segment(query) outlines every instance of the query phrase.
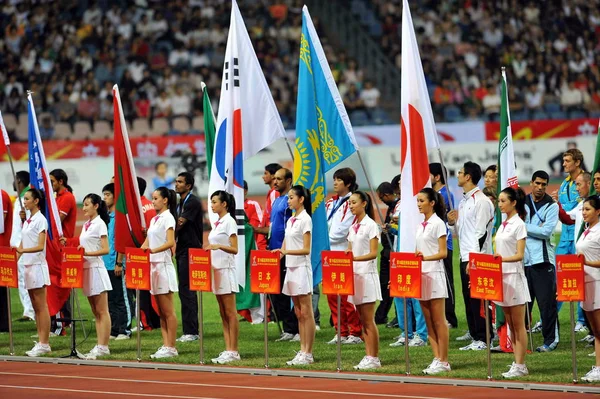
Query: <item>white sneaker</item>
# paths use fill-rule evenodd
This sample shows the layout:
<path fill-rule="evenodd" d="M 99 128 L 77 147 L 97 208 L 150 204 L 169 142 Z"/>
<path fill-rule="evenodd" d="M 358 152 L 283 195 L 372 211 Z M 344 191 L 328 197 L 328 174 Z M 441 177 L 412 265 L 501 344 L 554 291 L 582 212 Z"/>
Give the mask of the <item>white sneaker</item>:
<path fill-rule="evenodd" d="M 35 343 L 34 347 L 30 350 L 26 352 L 26 355 L 30 357 L 38 357 L 51 352 L 51 349 L 49 344 L 43 344 L 36 342 Z"/>
<path fill-rule="evenodd" d="M 395 347 L 404 346 L 406 341 L 405 337 L 404 336 L 401 336 L 397 337 L 397 340 L 389 345 L 391 347 Z"/>
<path fill-rule="evenodd" d="M 595 339 L 593 335 L 589 334 L 584 337 L 580 339 L 579 338 L 579 342 L 585 342 L 590 343 L 594 342 Z"/>
<path fill-rule="evenodd" d="M 110 335 L 109 340 L 115 340 L 116 338 L 116 336 Z"/>
<path fill-rule="evenodd" d="M 408 346 L 411 347 L 418 347 L 425 346 L 428 344 L 419 336 L 420 335 L 415 333 L 413 338 L 409 340 Z"/>
<path fill-rule="evenodd" d="M 291 340 L 289 341 L 294 342 L 300 342 L 300 336 L 299 334 L 295 334 Z"/>
<path fill-rule="evenodd" d="M 588 354 L 588 357 L 595 357 L 596 355 L 595 351 L 593 352 Z"/>
<path fill-rule="evenodd" d="M 581 378 L 582 381 L 591 382 L 595 382 L 600 381 L 600 367 L 596 366 L 593 366 L 591 370 L 586 375 Z"/>
<path fill-rule="evenodd" d="M 473 339 L 469 331 L 468 331 L 463 335 L 461 336 L 456 338 L 456 341 L 468 341 L 473 340 Z"/>
<path fill-rule="evenodd" d="M 295 358 L 290 361 L 286 362 L 287 365 L 309 365 L 315 362 L 312 354 L 308 354 L 300 351 L 296 354 Z"/>
<path fill-rule="evenodd" d="M 197 335 L 185 334 L 175 340 L 178 342 L 191 342 L 195 341 L 199 339 L 199 336 Z"/>
<path fill-rule="evenodd" d="M 581 332 L 588 332 L 588 328 L 582 323 L 581 322 L 577 322 L 574 329 L 574 332 L 578 333 Z"/>
<path fill-rule="evenodd" d="M 513 378 L 525 376 L 529 374 L 526 365 L 519 365 L 513 362 L 508 372 L 502 373 L 503 377 L 508 379 Z"/>
<path fill-rule="evenodd" d="M 281 334 L 280 338 L 279 338 L 275 340 L 277 342 L 290 341 L 295 337 L 293 336 L 295 335 L 285 332 Z"/>
<path fill-rule="evenodd" d="M 176 348 L 171 348 L 163 346 L 161 346 L 157 351 L 157 352 L 150 356 L 153 359 L 167 358 L 179 356 L 177 351 Z"/>
<path fill-rule="evenodd" d="M 430 375 L 434 375 L 442 373 L 451 371 L 451 368 L 448 362 L 442 362 L 438 360 L 438 361 L 429 368 L 425 370 L 424 369 L 424 373 Z"/>
<path fill-rule="evenodd" d="M 531 330 L 532 333 L 538 333 L 542 331 L 542 325 L 541 321 L 538 321 L 533 327 Z"/>
<path fill-rule="evenodd" d="M 341 343 L 351 345 L 362 344 L 363 342 L 363 340 L 359 337 L 351 335 L 349 335 L 345 341 Z"/>
<path fill-rule="evenodd" d="M 439 360 L 438 358 L 434 358 L 432 362 L 424 369 L 421 371 L 425 374 L 428 374 L 428 370 L 429 370 L 435 367 L 435 366 Z"/>
<path fill-rule="evenodd" d="M 315 325 L 315 330 L 317 331 L 321 331 L 321 329 L 320 325 Z"/>
<path fill-rule="evenodd" d="M 125 334 L 120 334 L 118 335 L 114 338 L 114 339 L 118 341 L 119 340 L 129 340 L 131 337 L 129 335 Z"/>
<path fill-rule="evenodd" d="M 286 362 L 287 365 L 296 365 L 304 355 L 304 352 L 300 351 L 297 351 L 295 357 L 291 360 Z"/>
<path fill-rule="evenodd" d="M 487 345 L 482 341 L 473 341 L 472 343 L 464 347 L 459 348 L 459 349 L 464 351 L 467 350 L 472 350 L 476 351 L 483 350 L 487 349 Z"/>
<path fill-rule="evenodd" d="M 360 370 L 364 370 L 381 368 L 381 364 L 379 358 L 370 356 L 365 356 L 358 365 L 354 366 L 354 369 Z"/>
<path fill-rule="evenodd" d="M 326 343 L 329 345 L 333 345 L 337 344 L 338 336 L 339 335 L 335 335 L 331 340 Z M 341 343 L 344 344 L 348 337 L 341 337 Z"/>
<path fill-rule="evenodd" d="M 240 352 L 229 351 L 225 351 L 220 353 L 219 357 L 211 359 L 213 363 L 218 364 L 224 364 L 229 363 L 234 361 L 238 361 L 241 359 L 239 353 Z"/>
<path fill-rule="evenodd" d="M 110 351 L 109 351 L 108 347 L 103 347 L 99 345 L 96 345 L 89 353 L 84 356 L 86 360 L 95 360 L 99 357 L 103 356 L 110 355 Z"/>

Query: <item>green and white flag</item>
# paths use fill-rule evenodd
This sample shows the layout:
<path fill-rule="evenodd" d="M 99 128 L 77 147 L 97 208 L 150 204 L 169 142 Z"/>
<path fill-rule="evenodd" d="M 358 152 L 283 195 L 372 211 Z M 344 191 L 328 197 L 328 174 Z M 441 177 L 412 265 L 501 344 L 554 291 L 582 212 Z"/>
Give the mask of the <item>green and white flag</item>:
<path fill-rule="evenodd" d="M 216 121 L 211 102 L 209 97 L 207 87 L 203 81 L 201 85 L 203 92 L 203 112 L 204 122 L 205 144 L 206 158 L 209 181 L 211 173 L 216 131 L 215 122 Z"/>
<path fill-rule="evenodd" d="M 593 175 L 600 170 L 600 120 L 599 122 L 598 133 L 597 138 L 594 157 L 594 162 L 592 170 L 589 172 Z M 592 185 L 590 189 L 590 196 L 593 195 L 599 194 L 595 189 L 593 185 Z"/>

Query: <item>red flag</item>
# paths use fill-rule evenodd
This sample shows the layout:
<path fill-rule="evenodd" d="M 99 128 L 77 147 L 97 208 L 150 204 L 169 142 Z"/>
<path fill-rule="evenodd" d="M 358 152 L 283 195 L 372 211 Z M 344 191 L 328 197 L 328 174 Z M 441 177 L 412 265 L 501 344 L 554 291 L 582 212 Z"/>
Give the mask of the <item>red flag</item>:
<path fill-rule="evenodd" d="M 409 7 L 407 0 L 403 0 L 402 39 L 401 113 L 401 187 L 400 240 L 400 252 L 415 252 L 415 233 L 418 226 L 423 220 L 423 216 L 417 211 L 416 196 L 420 190 L 426 187 L 430 187 L 430 182 L 428 152 L 440 147 L 432 111 Z"/>
<path fill-rule="evenodd" d="M 143 214 L 136 174 L 126 125 L 123 113 L 119 91 L 116 84 L 113 88 L 114 122 L 114 174 L 115 196 L 115 248 L 118 253 L 125 253 L 125 247 L 140 247 L 144 240 L 143 230 L 147 227 Z"/>

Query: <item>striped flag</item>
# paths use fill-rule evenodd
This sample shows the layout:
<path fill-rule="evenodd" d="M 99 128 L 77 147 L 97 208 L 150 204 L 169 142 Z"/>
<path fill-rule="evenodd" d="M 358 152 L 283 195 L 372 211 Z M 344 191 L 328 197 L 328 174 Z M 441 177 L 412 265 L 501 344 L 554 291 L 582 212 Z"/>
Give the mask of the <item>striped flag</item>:
<path fill-rule="evenodd" d="M 216 131 L 215 124 L 215 117 L 207 88 L 203 81 L 201 85 L 203 92 L 203 114 L 206 154 L 206 163 L 208 171 L 208 176 L 210 181 L 213 159 L 213 155 Z"/>
<path fill-rule="evenodd" d="M 594 161 L 593 168 L 590 172 L 592 173 L 592 176 L 599 171 L 600 171 L 600 120 L 599 122 L 598 131 L 596 145 L 594 155 Z M 590 190 L 590 196 L 598 194 L 593 184 L 592 183 Z"/>
<path fill-rule="evenodd" d="M 8 146 L 10 145 L 10 141 L 7 130 L 5 126 L 4 120 L 3 119 L 1 111 L 0 113 L 0 129 L 2 132 L 3 139 L 5 146 L 9 147 Z"/>
<path fill-rule="evenodd" d="M 143 213 L 141 201 L 133 159 L 118 86 L 114 85 L 113 90 L 114 124 L 114 163 L 115 205 L 115 250 L 120 253 L 125 253 L 126 247 L 140 247 L 144 240 L 143 230 L 147 227 Z"/>
<path fill-rule="evenodd" d="M 416 247 L 415 233 L 419 224 L 423 221 L 423 217 L 418 211 L 416 197 L 419 191 L 426 187 L 431 187 L 428 163 L 428 153 L 440 147 L 428 93 L 411 15 L 407 0 L 403 0 L 402 33 L 401 98 L 401 190 L 400 217 L 400 252 L 414 252 Z"/>

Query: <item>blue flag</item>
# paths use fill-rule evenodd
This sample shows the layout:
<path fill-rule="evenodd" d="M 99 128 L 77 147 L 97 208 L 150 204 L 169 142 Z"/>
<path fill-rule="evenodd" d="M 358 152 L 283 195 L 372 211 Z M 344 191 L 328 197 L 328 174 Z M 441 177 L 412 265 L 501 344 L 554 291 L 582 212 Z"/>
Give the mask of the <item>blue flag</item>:
<path fill-rule="evenodd" d="M 294 184 L 300 184 L 311 190 L 312 220 L 313 225 L 311 255 L 314 286 L 322 281 L 321 259 L 321 251 L 329 249 L 329 241 L 325 205 L 326 190 L 325 173 L 338 165 L 358 149 L 349 118 L 338 90 L 307 8 L 304 5 L 300 53 L 294 160 Z"/>

